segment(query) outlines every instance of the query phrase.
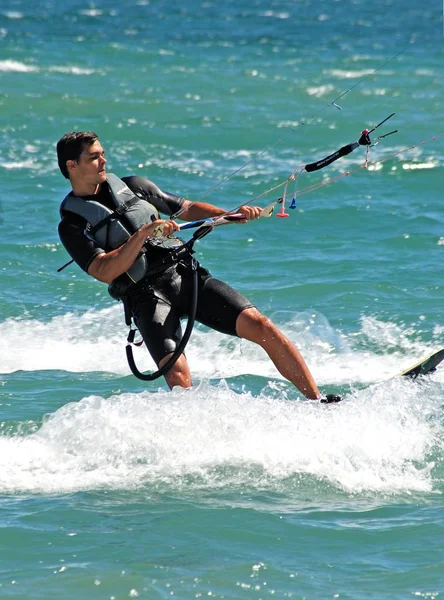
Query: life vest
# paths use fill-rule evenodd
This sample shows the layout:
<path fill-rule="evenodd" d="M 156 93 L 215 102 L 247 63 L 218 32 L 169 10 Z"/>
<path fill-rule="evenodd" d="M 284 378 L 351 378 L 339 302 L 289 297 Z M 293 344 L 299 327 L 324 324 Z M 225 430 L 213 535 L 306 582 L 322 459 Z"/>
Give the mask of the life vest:
<path fill-rule="evenodd" d="M 107 173 L 107 181 L 115 207 L 113 211 L 96 200 L 83 198 L 68 194 L 62 202 L 60 209 L 61 216 L 66 210 L 83 218 L 89 223 L 91 230 L 88 232 L 107 253 L 123 245 L 142 225 L 159 218 L 159 214 L 155 206 L 135 195 L 131 190 L 122 180 L 112 173 Z M 144 247 L 130 268 L 126 273 L 134 283 L 139 281 L 148 273 L 148 261 Z M 183 244 L 178 238 L 148 241 L 151 244 L 169 249 Z"/>

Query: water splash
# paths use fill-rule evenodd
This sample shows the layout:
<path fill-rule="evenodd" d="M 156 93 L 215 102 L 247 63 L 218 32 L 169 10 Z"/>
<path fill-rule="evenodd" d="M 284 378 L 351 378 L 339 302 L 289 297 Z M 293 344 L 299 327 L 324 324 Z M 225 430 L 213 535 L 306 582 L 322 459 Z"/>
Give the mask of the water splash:
<path fill-rule="evenodd" d="M 385 385 L 350 394 L 343 403 L 332 408 L 311 401 L 293 401 L 270 395 L 266 389 L 255 399 L 250 392 L 237 393 L 222 382 L 215 386 L 205 383 L 194 389 L 123 394 L 106 399 L 98 396 L 87 397 L 77 403 L 70 403 L 49 415 L 39 430 L 29 435 L 0 437 L 0 489 L 4 492 L 64 493 L 92 489 L 135 489 L 139 487 L 196 490 L 245 486 L 271 491 L 283 491 L 290 487 L 297 493 L 299 479 L 308 477 L 349 494 L 431 492 L 439 482 L 434 480 L 434 461 L 442 458 L 443 425 L 440 421 L 440 396 L 437 383 L 417 384 L 398 379 Z"/>

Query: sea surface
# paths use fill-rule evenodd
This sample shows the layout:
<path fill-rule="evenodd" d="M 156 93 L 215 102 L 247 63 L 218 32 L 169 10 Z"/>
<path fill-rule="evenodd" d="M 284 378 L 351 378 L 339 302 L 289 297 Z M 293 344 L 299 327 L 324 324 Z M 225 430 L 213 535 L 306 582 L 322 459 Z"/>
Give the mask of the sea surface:
<path fill-rule="evenodd" d="M 442 3 L 411 0 L 206 0 L 1 0 L 0 13 L 0 599 L 58 600 L 195 599 L 403 600 L 444 598 L 444 366 L 420 382 L 394 376 L 444 344 L 443 274 L 444 254 L 444 49 Z M 260 348 L 196 325 L 186 350 L 195 381 L 192 389 L 169 391 L 163 379 L 145 384 L 130 373 L 125 354 L 127 330 L 121 305 L 110 298 L 105 287 L 73 265 L 57 273 L 69 257 L 57 238 L 58 206 L 70 187 L 57 168 L 55 142 L 70 130 L 95 130 L 105 148 L 109 172 L 146 176 L 171 193 L 233 209 L 246 202 L 265 207 L 288 191 L 283 211 L 290 216 L 218 228 L 195 245 L 197 258 L 215 275 L 237 288 L 280 326 L 301 351 L 322 391 L 344 394 L 344 401 L 334 407 L 307 401 L 280 375 Z M 370 137 L 397 131 L 366 150 L 363 146 L 320 171 L 308 173 L 301 168 L 354 141 L 394 112 Z M 140 370 L 155 369 L 145 349 L 135 350 Z"/>

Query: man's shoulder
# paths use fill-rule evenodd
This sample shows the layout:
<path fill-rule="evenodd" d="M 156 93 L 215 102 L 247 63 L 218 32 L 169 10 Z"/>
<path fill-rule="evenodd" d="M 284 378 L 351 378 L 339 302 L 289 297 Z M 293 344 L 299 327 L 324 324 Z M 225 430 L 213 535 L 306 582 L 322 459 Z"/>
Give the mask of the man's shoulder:
<path fill-rule="evenodd" d="M 61 202 L 59 211 L 60 213 L 60 219 L 59 228 L 66 229 L 70 226 L 83 226 L 86 220 L 79 214 L 70 209 L 69 204 L 69 198 L 75 198 L 71 192 L 66 195 L 62 202 Z"/>
<path fill-rule="evenodd" d="M 148 181 L 147 178 L 141 176 L 135 175 L 128 175 L 126 176 L 122 176 L 121 178 L 128 186 L 133 185 L 142 184 L 147 181 Z"/>
<path fill-rule="evenodd" d="M 151 180 L 145 177 L 137 176 L 133 175 L 128 177 L 122 177 L 122 181 L 126 183 L 133 193 L 142 198 L 155 205 L 158 210 L 170 215 L 182 207 L 184 199 L 162 189 L 155 183 Z"/>
<path fill-rule="evenodd" d="M 79 229 L 84 230 L 87 223 L 86 219 L 78 215 L 68 211 L 62 213 L 58 226 L 59 235 L 67 235 L 74 230 Z"/>
<path fill-rule="evenodd" d="M 73 212 L 69 210 L 69 206 L 76 197 L 77 196 L 74 196 L 72 189 L 63 199 L 60 204 L 59 210 L 61 219 L 62 218 L 69 217 L 70 215 L 75 216 Z"/>
<path fill-rule="evenodd" d="M 150 180 L 148 178 L 136 175 L 131 175 L 129 176 L 125 176 L 121 178 L 124 183 L 135 193 L 141 192 L 149 195 L 153 187 L 157 188 L 156 184 L 155 184 Z"/>

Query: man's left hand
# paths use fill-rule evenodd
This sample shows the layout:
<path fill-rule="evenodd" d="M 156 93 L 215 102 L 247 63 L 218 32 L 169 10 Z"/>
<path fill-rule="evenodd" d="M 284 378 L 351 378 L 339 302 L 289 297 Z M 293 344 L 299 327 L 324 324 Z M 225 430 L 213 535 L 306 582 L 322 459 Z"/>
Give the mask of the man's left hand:
<path fill-rule="evenodd" d="M 237 211 L 245 216 L 245 220 L 248 221 L 258 219 L 261 215 L 262 209 L 261 207 L 244 205 L 246 206 L 243 206 Z"/>

